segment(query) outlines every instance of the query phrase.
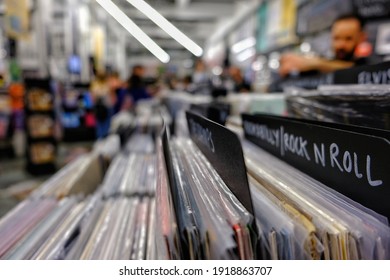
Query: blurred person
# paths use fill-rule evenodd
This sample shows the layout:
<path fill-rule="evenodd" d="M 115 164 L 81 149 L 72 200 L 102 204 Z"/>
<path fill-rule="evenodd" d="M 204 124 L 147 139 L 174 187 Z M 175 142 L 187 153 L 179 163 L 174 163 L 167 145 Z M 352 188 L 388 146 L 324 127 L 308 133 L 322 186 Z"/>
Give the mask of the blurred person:
<path fill-rule="evenodd" d="M 118 72 L 114 71 L 110 73 L 107 78 L 107 82 L 110 89 L 110 93 L 111 103 L 114 104 L 117 102 L 117 90 L 121 88 L 123 85 Z"/>
<path fill-rule="evenodd" d="M 112 114 L 112 106 L 113 108 L 112 100 L 110 92 L 110 86 L 108 82 L 107 78 L 104 72 L 98 72 L 95 79 L 91 84 L 90 89 L 91 94 L 94 105 L 96 120 L 96 135 L 98 139 L 105 138 L 108 134 L 110 126 L 110 122 Z"/>
<path fill-rule="evenodd" d="M 128 81 L 128 92 L 132 99 L 133 103 L 134 104 L 135 104 L 140 100 L 152 98 L 152 97 L 151 93 L 147 91 L 146 85 L 144 80 L 145 70 L 144 66 L 140 65 L 135 65 L 132 70 L 132 73 Z"/>
<path fill-rule="evenodd" d="M 186 75 L 182 80 L 181 82 L 182 90 L 188 92 L 193 92 L 193 84 L 191 75 Z"/>
<path fill-rule="evenodd" d="M 109 75 L 108 80 L 108 84 L 110 88 L 110 92 L 111 102 L 113 105 L 113 115 L 117 114 L 118 112 L 122 110 L 125 102 L 126 96 L 126 92 L 127 84 L 123 81 L 120 78 L 120 76 L 118 72 L 114 71 Z"/>
<path fill-rule="evenodd" d="M 329 59 L 313 56 L 309 57 L 291 53 L 288 53 L 281 56 L 280 63 L 279 74 L 284 77 L 290 74 L 295 74 L 304 72 L 315 71 L 326 73 L 348 68 L 357 65 L 364 64 L 365 60 L 363 58 L 356 56 L 359 45 L 366 41 L 367 36 L 363 29 L 364 25 L 362 19 L 354 15 L 344 15 L 335 20 L 331 29 L 331 45 L 334 55 L 334 59 Z"/>
<path fill-rule="evenodd" d="M 207 81 L 209 78 L 209 76 L 207 72 L 207 68 L 203 60 L 200 59 L 195 62 L 195 66 L 193 75 L 192 79 L 194 83 L 201 83 Z"/>
<path fill-rule="evenodd" d="M 165 85 L 166 85 L 168 89 L 173 91 L 178 89 L 179 87 L 180 89 L 180 82 L 177 77 L 174 73 L 167 73 L 165 77 Z"/>
<path fill-rule="evenodd" d="M 187 75 L 179 79 L 177 79 L 173 89 L 176 91 L 192 93 L 194 93 L 194 89 L 195 89 L 192 83 L 192 79 L 191 75 Z"/>
<path fill-rule="evenodd" d="M 252 91 L 251 90 L 251 86 L 249 82 L 247 82 L 242 73 L 240 68 L 236 66 L 231 66 L 229 69 L 229 75 L 233 82 L 233 91 L 237 93 L 248 92 Z"/>
<path fill-rule="evenodd" d="M 208 73 L 206 65 L 203 60 L 200 59 L 195 62 L 195 66 L 193 76 L 192 74 L 193 93 L 198 94 L 210 95 L 211 91 L 211 79 L 209 73 Z"/>
<path fill-rule="evenodd" d="M 6 86 L 6 82 L 5 75 L 2 73 L 0 73 L 0 88 L 4 88 Z"/>

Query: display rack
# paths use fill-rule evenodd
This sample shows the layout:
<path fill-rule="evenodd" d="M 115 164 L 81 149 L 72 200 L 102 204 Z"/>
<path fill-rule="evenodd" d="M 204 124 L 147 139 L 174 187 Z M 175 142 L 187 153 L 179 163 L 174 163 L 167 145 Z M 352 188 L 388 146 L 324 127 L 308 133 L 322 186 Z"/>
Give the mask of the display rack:
<path fill-rule="evenodd" d="M 0 157 L 8 157 L 13 155 L 13 150 L 11 141 L 12 129 L 11 118 L 11 114 L 10 101 L 6 90 L 0 90 Z"/>
<path fill-rule="evenodd" d="M 55 137 L 55 124 L 56 118 L 54 106 L 54 96 L 50 79 L 25 79 L 26 89 L 26 104 L 25 109 L 26 117 L 25 122 L 27 142 L 27 149 L 26 153 L 27 161 L 27 169 L 31 174 L 38 175 L 55 173 L 56 165 L 57 141 Z"/>

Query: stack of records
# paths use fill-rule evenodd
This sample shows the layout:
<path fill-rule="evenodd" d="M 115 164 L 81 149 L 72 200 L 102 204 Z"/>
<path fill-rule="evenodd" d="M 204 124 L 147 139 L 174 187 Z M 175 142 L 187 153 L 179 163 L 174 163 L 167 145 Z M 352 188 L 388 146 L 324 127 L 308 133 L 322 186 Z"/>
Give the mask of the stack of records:
<path fill-rule="evenodd" d="M 90 212 L 91 200 L 80 202 L 75 198 L 66 198 L 58 202 L 53 199 L 48 198 L 40 200 L 27 200 L 22 202 L 4 217 L 0 222 L 0 231 L 2 238 L 0 245 L 0 256 L 4 259 L 63 259 L 72 243 L 78 228 L 83 218 Z"/>
<path fill-rule="evenodd" d="M 355 85 L 353 86 L 322 86 L 316 91 L 294 90 L 287 98 L 287 106 L 289 114 L 294 117 L 320 121 L 332 122 L 356 125 L 390 130 L 390 90 L 388 86 L 368 85 Z"/>
<path fill-rule="evenodd" d="M 390 259 L 390 229 L 386 218 L 340 194 L 255 146 L 251 143 L 244 140 L 243 147 L 254 204 L 260 234 L 264 243 L 261 248 L 269 251 L 271 259 L 324 259 L 328 260 L 355 259 Z"/>
<path fill-rule="evenodd" d="M 119 196 L 149 195 L 153 196 L 155 192 L 156 179 L 156 159 L 154 155 L 130 154 L 132 155 L 126 156 L 120 155 L 115 158 L 112 163 L 103 182 L 102 189 L 104 197 Z"/>
<path fill-rule="evenodd" d="M 29 198 L 22 202 L 4 217 L 0 222 L 0 234 L 3 238 L 0 242 L 0 258 L 7 259 L 135 259 L 156 259 L 155 225 L 156 221 L 155 199 L 154 198 L 157 181 L 156 156 L 148 150 L 148 153 L 131 153 L 123 152 L 116 155 L 112 161 L 104 178 L 102 176 L 100 155 L 97 151 L 81 156 L 67 165 L 38 188 Z"/>
<path fill-rule="evenodd" d="M 48 180 L 41 185 L 37 190 L 32 193 L 31 198 L 36 199 L 46 197 L 51 197 L 59 199 L 74 195 L 81 195 L 85 196 L 93 193 L 102 181 L 102 172 L 103 174 L 101 163 L 97 154 L 91 153 L 82 155 L 68 164 L 56 173 Z M 90 174 L 94 174 L 94 176 L 90 176 Z"/>
<path fill-rule="evenodd" d="M 136 197 L 133 198 L 121 198 L 109 199 L 105 201 L 99 201 L 95 206 L 88 219 L 86 219 L 80 229 L 80 234 L 74 245 L 67 255 L 66 259 L 101 260 L 136 260 L 155 259 L 154 225 L 155 223 L 155 205 L 154 200 L 147 197 L 140 198 Z"/>
<path fill-rule="evenodd" d="M 171 233 L 164 236 L 173 243 L 180 239 L 181 259 L 254 259 L 254 249 L 252 243 L 253 224 L 254 218 L 237 199 L 226 185 L 210 163 L 190 139 L 174 139 L 171 144 L 170 154 L 173 170 L 173 184 L 171 184 L 171 196 L 165 199 L 168 205 L 171 197 L 173 207 L 176 213 L 176 220 L 172 219 L 167 220 L 172 229 L 168 231 L 167 223 L 162 225 L 161 231 Z M 173 231 L 176 225 L 177 220 L 177 236 Z M 158 196 L 162 193 L 158 193 L 157 199 L 164 199 Z"/>

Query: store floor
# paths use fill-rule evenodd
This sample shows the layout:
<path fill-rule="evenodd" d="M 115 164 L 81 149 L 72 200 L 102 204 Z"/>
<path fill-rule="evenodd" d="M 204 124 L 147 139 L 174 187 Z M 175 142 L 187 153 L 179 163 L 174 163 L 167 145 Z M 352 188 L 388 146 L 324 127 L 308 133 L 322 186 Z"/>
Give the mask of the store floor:
<path fill-rule="evenodd" d="M 0 159 L 0 218 L 5 214 L 24 198 L 32 191 L 41 185 L 46 180 L 50 177 L 50 175 L 40 176 L 34 176 L 28 173 L 25 169 L 26 162 L 24 158 L 13 158 L 9 159 Z M 78 143 L 60 143 L 57 156 L 57 167 L 60 168 L 62 167 L 73 158 L 80 154 L 90 151 L 93 145 L 93 142 L 82 142 Z"/>

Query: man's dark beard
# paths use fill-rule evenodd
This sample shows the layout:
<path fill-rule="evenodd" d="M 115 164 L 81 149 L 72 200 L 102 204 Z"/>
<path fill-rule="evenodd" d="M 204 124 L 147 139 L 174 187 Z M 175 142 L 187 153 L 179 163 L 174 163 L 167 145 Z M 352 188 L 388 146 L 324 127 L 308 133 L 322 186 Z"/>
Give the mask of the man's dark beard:
<path fill-rule="evenodd" d="M 335 58 L 339 60 L 348 61 L 353 61 L 354 59 L 354 51 L 350 52 L 347 52 L 343 50 L 340 50 L 336 52 L 335 56 L 336 56 Z"/>

